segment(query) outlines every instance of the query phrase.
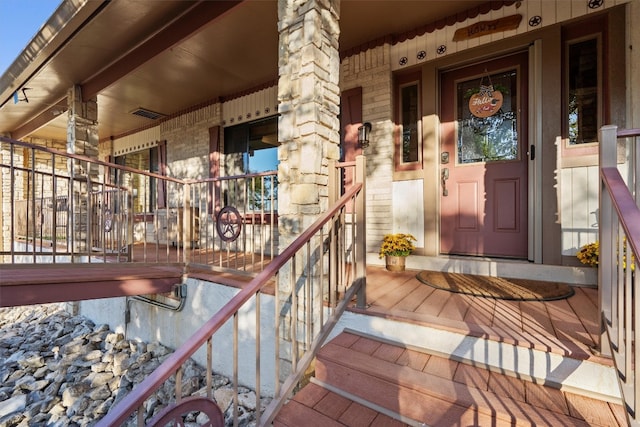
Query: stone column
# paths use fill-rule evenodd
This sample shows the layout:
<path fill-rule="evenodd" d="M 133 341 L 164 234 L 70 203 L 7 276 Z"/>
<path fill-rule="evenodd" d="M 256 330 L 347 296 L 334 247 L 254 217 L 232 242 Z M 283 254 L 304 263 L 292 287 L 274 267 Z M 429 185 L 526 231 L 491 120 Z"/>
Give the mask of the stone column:
<path fill-rule="evenodd" d="M 67 148 L 68 153 L 81 155 L 98 160 L 97 96 L 84 102 L 80 86 L 75 86 L 68 90 L 67 99 L 68 103 Z M 73 207 L 69 213 L 71 221 L 69 233 L 73 233 L 74 251 L 87 251 L 90 247 L 90 226 L 88 217 L 89 199 L 93 183 L 98 183 L 99 173 L 99 166 L 83 161 L 69 160 L 67 165 L 71 178 L 70 191 L 72 199 L 68 205 Z"/>
<path fill-rule="evenodd" d="M 339 159 L 339 63 L 338 43 L 339 29 L 339 0 L 278 0 L 280 42 L 279 40 L 279 79 L 278 90 L 279 116 L 278 131 L 279 137 L 278 204 L 279 248 L 285 248 L 323 212 L 328 209 L 328 161 Z M 290 305 L 294 282 L 299 301 L 303 301 L 303 290 L 297 286 L 304 282 L 302 264 L 305 260 L 300 259 L 293 280 L 291 270 L 283 269 L 278 278 L 277 297 L 280 303 L 281 323 L 280 340 L 280 375 L 282 380 L 288 375 L 297 349 L 298 354 L 303 350 L 304 344 L 292 347 L 292 311 Z M 303 343 L 306 326 L 318 316 L 322 304 L 316 301 L 311 320 L 303 313 L 304 307 L 298 308 L 297 341 Z M 315 323 L 312 328 L 316 333 L 321 325 Z M 314 289 L 313 294 L 318 295 L 320 290 Z M 317 286 L 318 280 L 309 280 Z"/>

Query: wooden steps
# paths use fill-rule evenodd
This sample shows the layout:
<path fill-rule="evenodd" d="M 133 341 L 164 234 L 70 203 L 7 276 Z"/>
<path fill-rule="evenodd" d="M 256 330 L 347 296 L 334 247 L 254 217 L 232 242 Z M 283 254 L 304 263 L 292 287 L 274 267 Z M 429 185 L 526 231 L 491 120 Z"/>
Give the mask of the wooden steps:
<path fill-rule="evenodd" d="M 286 404 L 274 422 L 274 426 L 368 426 L 372 425 L 451 426 L 487 425 L 496 426 L 508 425 L 591 426 L 621 426 L 626 424 L 623 408 L 619 405 L 569 393 L 461 362 L 453 361 L 415 349 L 345 331 L 323 347 L 318 354 L 315 367 L 315 378 Z"/>

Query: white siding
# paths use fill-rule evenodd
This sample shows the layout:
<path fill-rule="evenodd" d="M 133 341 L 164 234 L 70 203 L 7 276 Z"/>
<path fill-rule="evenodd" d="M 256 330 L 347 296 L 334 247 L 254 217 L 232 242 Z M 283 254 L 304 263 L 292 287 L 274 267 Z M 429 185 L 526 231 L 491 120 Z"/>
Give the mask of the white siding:
<path fill-rule="evenodd" d="M 424 187 L 423 180 L 394 181 L 392 188 L 393 200 L 393 233 L 408 233 L 417 238 L 416 247 L 424 247 Z"/>
<path fill-rule="evenodd" d="M 278 109 L 277 104 L 277 85 L 243 96 L 227 101 L 222 104 L 222 117 L 224 126 L 231 126 L 256 120 L 277 114 Z"/>
<path fill-rule="evenodd" d="M 561 210 L 560 215 L 562 226 L 562 254 L 569 256 L 574 255 L 581 246 L 596 241 L 598 237 L 598 201 L 599 173 L 598 166 L 589 166 L 587 167 L 566 168 L 561 171 Z"/>

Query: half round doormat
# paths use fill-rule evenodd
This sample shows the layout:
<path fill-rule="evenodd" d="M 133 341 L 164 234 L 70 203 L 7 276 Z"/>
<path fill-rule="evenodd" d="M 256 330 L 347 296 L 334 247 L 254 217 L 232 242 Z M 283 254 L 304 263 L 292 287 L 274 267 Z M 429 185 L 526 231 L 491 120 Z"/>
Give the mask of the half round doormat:
<path fill-rule="evenodd" d="M 423 270 L 416 275 L 417 279 L 423 283 L 438 289 L 475 296 L 498 299 L 525 301 L 547 301 L 568 298 L 574 294 L 574 289 L 567 284 L 523 279 L 511 279 L 477 275 L 431 271 Z"/>

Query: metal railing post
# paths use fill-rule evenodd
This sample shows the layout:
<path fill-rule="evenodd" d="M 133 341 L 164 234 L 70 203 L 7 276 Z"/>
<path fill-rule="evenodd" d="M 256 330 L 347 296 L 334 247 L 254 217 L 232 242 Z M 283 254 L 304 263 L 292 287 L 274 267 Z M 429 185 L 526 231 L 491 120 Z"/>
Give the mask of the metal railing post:
<path fill-rule="evenodd" d="M 183 261 L 185 265 L 190 261 L 191 257 L 192 233 L 191 235 L 192 220 L 193 214 L 191 210 L 191 186 L 189 183 L 185 183 L 183 191 L 184 191 L 184 196 L 183 213 L 181 219 L 179 214 L 180 210 L 178 208 L 178 222 L 182 220 L 182 235 L 179 237 L 182 239 L 183 249 Z M 179 242 L 177 244 L 179 247 Z"/>
<path fill-rule="evenodd" d="M 327 295 L 327 301 L 330 307 L 335 307 L 336 302 L 341 288 L 345 288 L 340 279 L 340 271 L 338 257 L 338 251 L 340 246 L 338 242 L 339 238 L 338 230 L 335 223 L 332 223 L 328 232 L 329 246 L 328 250 L 329 254 L 329 273 Z M 328 200 L 329 206 L 333 205 L 339 197 L 340 189 L 338 177 L 339 171 L 336 160 L 329 160 L 328 167 Z"/>

